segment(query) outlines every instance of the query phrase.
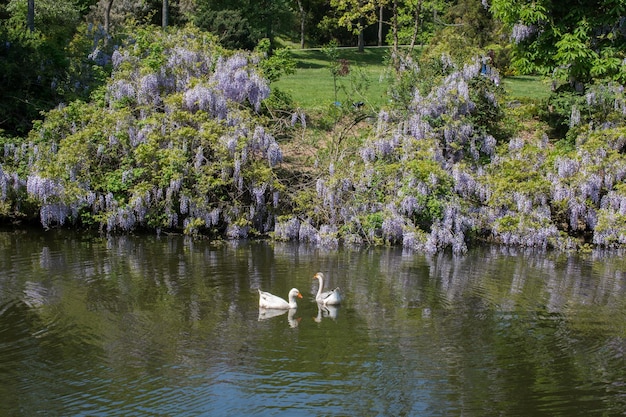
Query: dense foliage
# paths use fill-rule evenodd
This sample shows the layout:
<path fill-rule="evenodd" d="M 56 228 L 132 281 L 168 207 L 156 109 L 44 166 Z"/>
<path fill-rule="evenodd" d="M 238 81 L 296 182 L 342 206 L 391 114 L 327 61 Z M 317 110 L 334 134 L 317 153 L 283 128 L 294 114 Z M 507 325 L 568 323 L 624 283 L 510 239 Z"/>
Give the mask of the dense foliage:
<path fill-rule="evenodd" d="M 23 210 L 27 203 L 39 207 L 41 222 L 45 228 L 70 222 L 79 225 L 96 224 L 105 231 L 127 231 L 143 227 L 162 229 L 184 229 L 188 233 L 196 233 L 200 230 L 223 232 L 232 237 L 247 237 L 249 231 L 268 232 L 273 226 L 271 213 L 275 206 L 280 186 L 275 180 L 272 168 L 283 158 L 278 145 L 257 114 L 263 101 L 269 94 L 268 84 L 258 73 L 259 56 L 241 53 L 228 53 L 217 46 L 212 36 L 194 29 L 165 32 L 137 28 L 127 45 L 116 50 L 111 57 L 114 69 L 111 78 L 97 99 L 89 103 L 78 101 L 51 111 L 42 123 L 38 123 L 27 141 L 22 144 L 5 143 L 1 181 L 5 213 Z"/>
<path fill-rule="evenodd" d="M 553 74 L 564 80 L 585 83 L 597 78 L 611 78 L 622 82 L 626 82 L 626 66 L 623 61 L 626 57 L 626 4 L 620 0 L 583 1 L 573 4 L 569 1 L 557 0 L 528 2 L 515 0 L 494 0 L 488 3 L 494 15 L 510 28 L 511 39 L 516 47 L 514 61 L 517 68 L 527 73 L 536 73 Z"/>
<path fill-rule="evenodd" d="M 529 117 L 526 107 L 504 107 L 496 71 L 477 62 L 458 66 L 443 54 L 440 65 L 443 76 L 414 87 L 410 105 L 380 111 L 375 127 L 346 147 L 356 147 L 356 153 L 337 153 L 349 156 L 319 162 L 327 170 L 317 178 L 315 190 L 305 190 L 296 197 L 300 210 L 281 219 L 276 228 L 275 237 L 287 240 L 297 239 L 334 247 L 343 242 L 349 244 L 402 244 L 405 249 L 433 252 L 446 248 L 463 253 L 470 241 L 483 240 L 528 247 L 571 249 L 591 244 L 612 248 L 626 243 L 626 203 L 623 183 L 626 176 L 625 140 L 626 136 L 624 89 L 618 85 L 591 88 L 585 97 L 585 106 L 571 109 L 569 140 L 551 142 L 545 133 L 528 136 L 526 130 L 510 121 Z M 417 66 L 405 65 L 404 70 L 413 81 L 419 79 Z"/>
<path fill-rule="evenodd" d="M 33 119 L 39 117 L 39 112 L 53 107 L 64 98 L 64 92 L 69 80 L 68 74 L 70 58 L 64 52 L 65 42 L 72 37 L 73 29 L 79 23 L 79 15 L 77 10 L 68 4 L 55 4 L 50 1 L 40 1 L 36 24 L 46 31 L 27 31 L 26 2 L 9 1 L 0 6 L 0 130 L 7 130 L 10 134 L 25 135 L 31 129 Z"/>
<path fill-rule="evenodd" d="M 374 130 L 361 139 L 354 158 L 330 161 L 327 173 L 317 180 L 315 191 L 307 197 L 311 200 L 301 206 L 315 208 L 286 219 L 277 225 L 276 236 L 283 239 L 297 239 L 317 242 L 335 247 L 341 239 L 349 243 L 401 244 L 410 249 L 434 251 L 450 246 L 456 251 L 465 251 L 467 241 L 477 228 L 477 217 L 471 213 L 476 208 L 473 202 L 474 194 L 484 195 L 487 187 L 478 185 L 473 178 L 474 173 L 494 156 L 497 142 L 488 124 L 479 122 L 487 116 L 495 123 L 503 116 L 498 107 L 498 80 L 496 71 L 484 74 L 480 60 L 457 68 L 448 56 L 444 56 L 441 68 L 443 74 L 433 88 L 423 94 L 416 85 L 408 108 L 400 107 L 383 110 L 379 113 Z M 416 65 L 405 65 L 405 72 L 419 72 Z"/>
<path fill-rule="evenodd" d="M 241 48 L 252 49 L 261 39 L 266 38 L 272 41 L 277 32 L 284 32 L 290 28 L 290 24 L 294 16 L 286 0 L 262 0 L 253 2 L 233 0 L 223 1 L 215 1 L 197 0 L 197 12 L 193 14 L 193 22 L 199 27 L 210 30 L 217 35 L 222 45 L 234 49 Z"/>

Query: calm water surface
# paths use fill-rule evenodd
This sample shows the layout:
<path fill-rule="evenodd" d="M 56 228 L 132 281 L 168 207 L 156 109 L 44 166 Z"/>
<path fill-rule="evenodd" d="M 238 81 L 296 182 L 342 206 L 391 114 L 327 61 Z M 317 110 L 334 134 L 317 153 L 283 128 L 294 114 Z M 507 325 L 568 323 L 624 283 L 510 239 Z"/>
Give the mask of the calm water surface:
<path fill-rule="evenodd" d="M 607 416 L 626 415 L 626 263 L 619 253 L 593 253 L 583 256 L 489 248 L 471 251 L 467 256 L 407 254 L 398 249 L 322 251 L 303 245 L 239 242 L 218 244 L 175 237 L 125 237 L 93 238 L 59 232 L 0 232 L 0 416 L 198 416 L 271 415 L 324 416 Z M 258 287 L 284 297 L 293 286 L 305 295 L 296 311 L 273 316 L 258 310 Z M 321 312 L 313 300 L 318 283 L 311 278 L 318 270 L 325 273 L 332 287 L 341 286 L 346 299 L 340 308 Z"/>

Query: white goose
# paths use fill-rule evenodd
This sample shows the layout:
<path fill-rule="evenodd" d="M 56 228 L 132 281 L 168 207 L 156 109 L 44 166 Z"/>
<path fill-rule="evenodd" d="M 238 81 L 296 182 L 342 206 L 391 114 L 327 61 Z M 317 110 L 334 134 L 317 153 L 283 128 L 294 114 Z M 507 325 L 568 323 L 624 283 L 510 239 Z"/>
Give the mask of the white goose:
<path fill-rule="evenodd" d="M 323 305 L 337 305 L 341 303 L 342 299 L 340 292 L 338 287 L 330 291 L 323 291 L 324 283 L 324 277 L 323 273 L 319 272 L 312 278 L 319 280 L 319 287 L 315 300 Z"/>
<path fill-rule="evenodd" d="M 297 304 L 296 299 L 302 297 L 301 293 L 296 288 L 292 288 L 289 292 L 288 298 L 289 302 L 286 301 L 282 298 L 274 295 L 268 292 L 264 292 L 259 289 L 259 307 L 269 309 L 282 309 L 284 310 L 297 308 Z"/>

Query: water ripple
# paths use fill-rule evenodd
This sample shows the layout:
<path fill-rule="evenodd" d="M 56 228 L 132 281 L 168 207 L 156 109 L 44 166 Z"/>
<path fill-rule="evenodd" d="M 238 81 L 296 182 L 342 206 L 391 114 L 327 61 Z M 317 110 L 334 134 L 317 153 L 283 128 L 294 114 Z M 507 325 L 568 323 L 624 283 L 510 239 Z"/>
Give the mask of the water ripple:
<path fill-rule="evenodd" d="M 586 415 L 623 415 L 626 410 L 626 307 L 622 258 L 602 258 L 600 262 L 585 262 L 542 254 L 491 251 L 470 253 L 466 256 L 397 256 L 393 249 L 324 253 L 306 248 L 263 243 L 213 244 L 176 238 L 107 237 L 99 241 L 70 240 L 72 250 L 62 249 L 67 241 L 49 233 L 39 239 L 13 238 L 0 257 L 8 272 L 0 278 L 0 415 L 30 416 L 39 414 L 88 416 L 205 415 L 392 416 L 503 415 L 509 416 Z M 313 272 L 327 270 L 330 279 L 344 290 L 347 298 L 335 318 L 320 317 L 312 299 L 303 299 L 297 311 L 298 327 L 291 327 L 286 315 L 259 321 L 257 287 L 283 293 L 293 286 L 306 290 L 311 287 Z"/>

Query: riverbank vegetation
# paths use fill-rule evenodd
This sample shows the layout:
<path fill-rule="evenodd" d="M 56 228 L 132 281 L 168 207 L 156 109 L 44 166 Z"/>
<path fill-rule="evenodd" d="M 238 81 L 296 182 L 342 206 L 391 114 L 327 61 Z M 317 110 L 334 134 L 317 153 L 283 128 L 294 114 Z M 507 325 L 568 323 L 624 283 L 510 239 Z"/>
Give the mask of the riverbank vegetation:
<path fill-rule="evenodd" d="M 427 46 L 356 51 L 346 50 L 333 41 L 318 50 L 293 52 L 277 48 L 271 39 L 260 41 L 253 50 L 227 49 L 213 33 L 191 24 L 163 28 L 127 20 L 116 36 L 84 25 L 66 46 L 71 74 L 61 88 L 53 76 L 49 79 L 58 94 L 44 99 L 61 102 L 20 135 L 24 120 L 16 117 L 15 129 L 0 135 L 0 214 L 8 222 L 40 222 L 43 226 L 93 229 L 105 233 L 125 233 L 144 230 L 233 239 L 259 237 L 308 242 L 329 248 L 345 245 L 401 245 L 408 250 L 432 252 L 448 249 L 460 254 L 475 242 L 488 241 L 512 245 L 569 250 L 593 246 L 616 247 L 626 244 L 626 100 L 622 83 L 626 65 L 604 57 L 584 60 L 585 49 L 574 41 L 554 53 L 569 53 L 577 65 L 557 70 L 550 86 L 538 77 L 514 77 L 525 64 L 537 74 L 559 63 L 538 61 L 532 68 L 523 52 L 524 42 L 538 41 L 543 32 L 519 34 L 522 16 L 544 25 L 539 15 L 505 16 L 504 0 L 494 3 L 495 13 L 503 22 L 488 18 L 487 8 L 462 10 L 450 7 L 449 19 L 468 24 L 444 26 Z M 513 46 L 501 37 L 508 21 L 518 35 Z M 623 39 L 602 51 L 620 56 Z M 475 27 L 478 23 L 492 35 L 486 36 Z M 5 37 L 13 26 L 2 25 Z M 534 53 L 546 52 L 533 43 Z"/>

